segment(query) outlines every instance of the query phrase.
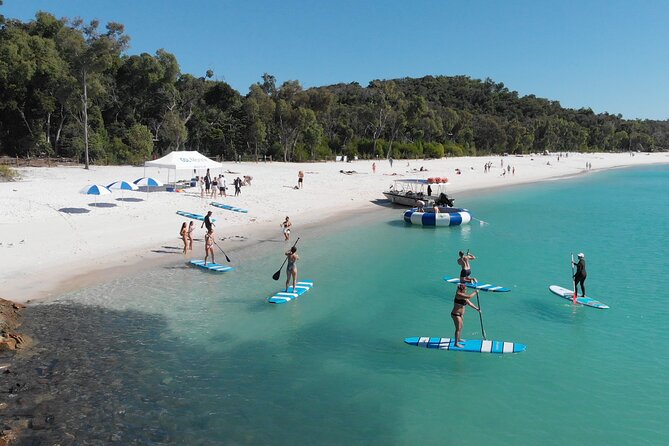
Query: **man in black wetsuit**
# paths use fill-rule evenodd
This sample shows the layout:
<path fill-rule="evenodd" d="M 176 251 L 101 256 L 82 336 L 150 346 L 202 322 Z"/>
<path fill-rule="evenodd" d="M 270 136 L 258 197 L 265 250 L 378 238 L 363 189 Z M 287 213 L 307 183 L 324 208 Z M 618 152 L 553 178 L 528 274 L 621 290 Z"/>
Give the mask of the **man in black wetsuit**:
<path fill-rule="evenodd" d="M 211 221 L 211 219 L 212 211 L 208 211 L 207 215 L 205 217 L 202 225 L 200 226 L 206 226 L 207 232 L 211 231 L 213 226 L 213 224 Z"/>
<path fill-rule="evenodd" d="M 576 267 L 576 272 L 574 275 L 574 290 L 575 296 L 577 293 L 577 287 L 580 283 L 582 293 L 582 297 L 585 297 L 586 295 L 584 284 L 587 276 L 586 265 L 585 257 L 583 253 L 579 253 L 577 257 L 578 257 L 578 263 L 572 262 Z"/>

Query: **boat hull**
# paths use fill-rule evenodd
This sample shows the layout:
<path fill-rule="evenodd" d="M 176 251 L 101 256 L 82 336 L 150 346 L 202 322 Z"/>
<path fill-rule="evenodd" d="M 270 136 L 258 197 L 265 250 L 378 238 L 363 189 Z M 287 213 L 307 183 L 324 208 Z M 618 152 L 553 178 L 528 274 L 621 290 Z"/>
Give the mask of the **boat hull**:
<path fill-rule="evenodd" d="M 419 212 L 415 209 L 405 211 L 403 215 L 404 221 L 409 224 L 427 226 L 456 226 L 470 223 L 472 217 L 470 213 L 467 209 L 457 208 L 442 208 L 439 213 L 431 212 Z"/>

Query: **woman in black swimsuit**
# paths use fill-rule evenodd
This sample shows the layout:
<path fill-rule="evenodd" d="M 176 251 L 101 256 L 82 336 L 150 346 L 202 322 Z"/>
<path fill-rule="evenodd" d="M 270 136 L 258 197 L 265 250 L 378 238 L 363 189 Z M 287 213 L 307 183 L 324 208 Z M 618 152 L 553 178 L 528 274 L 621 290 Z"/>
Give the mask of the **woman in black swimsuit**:
<path fill-rule="evenodd" d="M 461 339 L 461 334 L 464 322 L 463 318 L 466 306 L 469 306 L 480 312 L 480 309 L 469 300 L 476 295 L 476 291 L 470 294 L 466 294 L 466 287 L 464 283 L 459 283 L 454 300 L 454 305 L 451 314 L 455 327 L 455 347 L 463 347 Z"/>

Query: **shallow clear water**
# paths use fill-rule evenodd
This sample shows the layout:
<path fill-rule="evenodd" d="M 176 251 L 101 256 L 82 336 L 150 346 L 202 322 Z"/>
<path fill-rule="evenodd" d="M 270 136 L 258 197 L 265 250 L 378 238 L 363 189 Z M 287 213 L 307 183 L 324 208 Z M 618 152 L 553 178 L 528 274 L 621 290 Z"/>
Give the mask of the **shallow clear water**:
<path fill-rule="evenodd" d="M 21 367 L 41 377 L 26 394 L 46 393 L 50 397 L 38 403 L 38 413 L 50 415 L 47 429 L 30 433 L 47 441 L 71 434 L 82 444 L 268 444 L 467 445 L 522 444 L 656 445 L 669 443 L 669 393 L 665 388 L 669 374 L 669 312 L 666 250 L 669 246 L 668 166 L 607 172 L 460 198 L 457 203 L 473 210 L 478 219 L 469 226 L 439 229 L 406 226 L 401 220 L 401 210 L 378 207 L 373 214 L 339 226 L 335 233 L 304 232 L 298 246 L 300 278 L 315 280 L 314 289 L 286 305 L 270 305 L 264 300 L 284 283 L 270 279 L 283 259 L 284 242 L 267 242 L 252 250 L 232 256 L 237 270 L 220 276 L 185 267 L 180 263 L 64 296 L 56 303 L 29 308 L 26 326 L 41 340 L 34 357 L 22 359 Z M 428 350 L 403 344 L 404 336 L 453 336 L 450 314 L 455 287 L 440 280 L 444 274 L 458 275 L 457 251 L 468 249 L 478 257 L 472 264 L 476 278 L 512 288 L 512 293 L 480 294 L 487 338 L 526 343 L 527 352 L 513 355 L 489 355 Z M 582 251 L 588 260 L 587 294 L 612 306 L 608 311 L 574 306 L 547 291 L 551 283 L 570 287 L 570 254 Z M 470 310 L 465 317 L 464 338 L 481 338 L 478 315 Z"/>

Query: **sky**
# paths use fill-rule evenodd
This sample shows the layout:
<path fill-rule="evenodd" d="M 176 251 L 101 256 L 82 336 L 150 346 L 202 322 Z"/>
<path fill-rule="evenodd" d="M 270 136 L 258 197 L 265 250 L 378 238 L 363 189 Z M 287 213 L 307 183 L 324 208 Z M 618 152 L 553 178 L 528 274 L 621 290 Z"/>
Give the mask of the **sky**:
<path fill-rule="evenodd" d="M 490 78 L 523 95 L 531 94 L 560 102 L 563 107 L 590 108 L 597 113 L 621 114 L 626 119 L 669 119 L 669 0 L 488 0 L 185 0 L 4 0 L 0 14 L 25 21 L 33 19 L 37 11 L 51 12 L 54 16 L 121 22 L 131 39 L 128 54 L 151 53 L 162 48 L 176 56 L 182 72 L 202 76 L 209 69 L 243 95 L 265 72 L 275 76 L 279 85 L 288 80 L 298 80 L 304 88 L 356 81 L 365 87 L 371 80 L 444 75 L 464 75 L 476 79 Z"/>

